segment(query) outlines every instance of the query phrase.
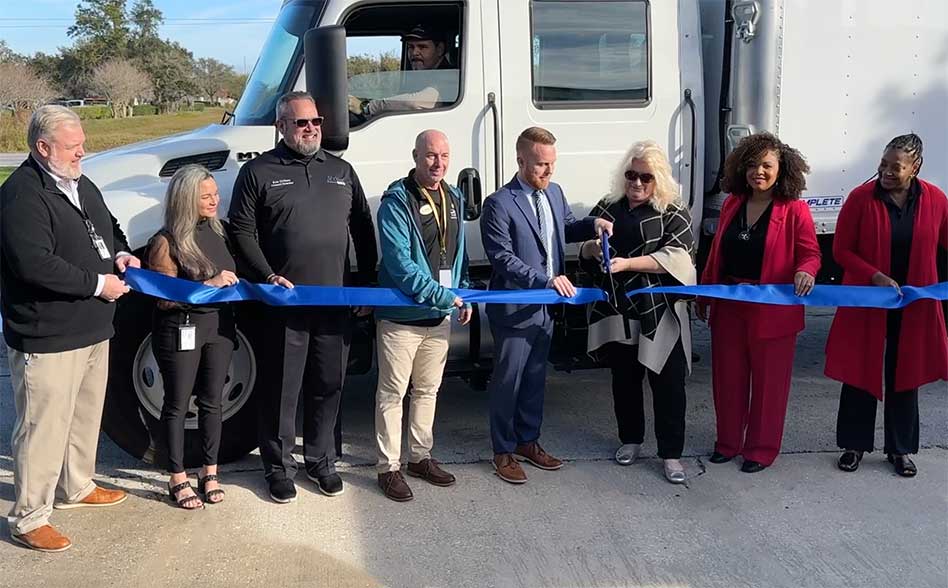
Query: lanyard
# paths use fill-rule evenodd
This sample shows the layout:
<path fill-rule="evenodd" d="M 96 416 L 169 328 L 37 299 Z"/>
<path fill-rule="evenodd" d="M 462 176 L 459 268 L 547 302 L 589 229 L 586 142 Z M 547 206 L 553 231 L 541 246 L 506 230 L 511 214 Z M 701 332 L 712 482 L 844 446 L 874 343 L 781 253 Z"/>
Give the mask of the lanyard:
<path fill-rule="evenodd" d="M 435 205 L 433 198 L 424 187 L 419 186 L 420 191 L 431 207 L 438 230 L 438 235 L 442 262 L 446 259 L 446 247 L 448 215 L 445 193 L 442 186 L 439 183 L 439 190 L 441 202 L 440 213 L 439 219 L 438 209 Z"/>

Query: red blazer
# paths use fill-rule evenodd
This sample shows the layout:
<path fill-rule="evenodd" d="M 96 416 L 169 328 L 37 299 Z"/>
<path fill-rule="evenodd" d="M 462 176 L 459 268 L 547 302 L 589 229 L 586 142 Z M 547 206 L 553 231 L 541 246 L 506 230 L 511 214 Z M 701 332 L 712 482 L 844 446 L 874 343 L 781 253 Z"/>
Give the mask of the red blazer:
<path fill-rule="evenodd" d="M 813 220 L 808 205 L 802 200 L 783 201 L 774 200 L 766 238 L 760 284 L 793 284 L 795 273 L 803 271 L 815 276 L 820 269 L 821 257 Z M 755 304 L 748 307 L 748 319 L 751 323 L 751 336 L 756 339 L 776 338 L 798 333 L 804 328 L 804 307 Z M 745 198 L 732 194 L 724 202 L 720 215 L 720 220 L 702 276 L 701 284 L 718 284 L 724 282 L 722 251 L 722 239 L 727 228 L 737 215 Z M 710 322 L 711 326 L 727 324 L 727 316 L 716 317 L 716 305 L 712 300 Z"/>
<path fill-rule="evenodd" d="M 891 229 L 888 212 L 884 203 L 874 197 L 874 183 L 868 183 L 854 189 L 847 198 L 838 218 L 833 248 L 834 257 L 844 270 L 843 285 L 869 285 L 875 272 L 890 273 Z M 886 311 L 881 309 L 847 308 L 837 310 L 828 338 L 825 374 L 831 378 L 868 391 L 881 400 L 883 396 L 883 363 L 886 328 Z M 948 379 L 948 342 L 941 304 L 932 300 L 916 301 L 904 309 L 900 337 L 895 379 L 895 390 L 904 391 L 941 379 Z M 944 193 L 932 184 L 919 180 L 921 192 L 917 201 L 907 280 L 908 285 L 925 286 L 937 283 L 937 246 L 948 247 L 948 202 Z"/>

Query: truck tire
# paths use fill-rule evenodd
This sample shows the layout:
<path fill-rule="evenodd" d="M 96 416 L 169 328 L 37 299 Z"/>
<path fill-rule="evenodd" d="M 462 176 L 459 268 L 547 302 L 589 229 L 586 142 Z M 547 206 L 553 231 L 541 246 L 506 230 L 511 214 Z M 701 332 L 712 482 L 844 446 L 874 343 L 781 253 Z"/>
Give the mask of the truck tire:
<path fill-rule="evenodd" d="M 151 347 L 151 319 L 154 303 L 153 299 L 131 291 L 118 300 L 114 322 L 116 332 L 111 344 L 109 379 L 101 427 L 117 445 L 136 458 L 160 466 L 166 465 L 166 454 L 161 448 L 160 412 L 163 400 L 162 380 Z M 241 329 L 241 321 L 238 315 L 238 340 L 223 393 L 223 425 L 218 463 L 226 463 L 242 457 L 257 447 L 257 424 L 253 390 L 257 372 L 256 359 L 251 345 Z M 200 436 L 197 427 L 197 416 L 193 398 L 185 425 L 185 466 L 191 468 L 203 465 Z"/>

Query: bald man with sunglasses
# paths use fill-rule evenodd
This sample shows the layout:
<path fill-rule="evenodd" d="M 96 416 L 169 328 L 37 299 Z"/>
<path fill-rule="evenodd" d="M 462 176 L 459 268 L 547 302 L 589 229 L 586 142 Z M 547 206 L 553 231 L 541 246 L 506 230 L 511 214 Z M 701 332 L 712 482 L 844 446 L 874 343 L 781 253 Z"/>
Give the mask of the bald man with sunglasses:
<path fill-rule="evenodd" d="M 242 166 L 235 184 L 229 214 L 235 248 L 244 263 L 247 279 L 292 288 L 297 284 L 327 286 L 362 285 L 373 281 L 377 260 L 376 238 L 371 212 L 360 182 L 351 164 L 321 149 L 321 119 L 314 98 L 304 92 L 292 92 L 281 97 L 276 108 L 276 126 L 283 137 L 278 146 Z M 337 452 L 334 433 L 346 369 L 351 332 L 351 308 L 318 306 L 298 307 L 269 307 L 258 388 L 260 449 L 271 498 L 280 504 L 296 500 L 294 478 L 298 466 L 292 454 L 296 440 L 295 418 L 301 394 L 304 405 L 304 453 L 306 473 L 324 495 L 335 496 L 343 492 L 343 484 L 333 465 Z M 350 235 L 359 273 L 350 273 Z M 368 314 L 369 309 L 357 308 L 355 314 Z"/>

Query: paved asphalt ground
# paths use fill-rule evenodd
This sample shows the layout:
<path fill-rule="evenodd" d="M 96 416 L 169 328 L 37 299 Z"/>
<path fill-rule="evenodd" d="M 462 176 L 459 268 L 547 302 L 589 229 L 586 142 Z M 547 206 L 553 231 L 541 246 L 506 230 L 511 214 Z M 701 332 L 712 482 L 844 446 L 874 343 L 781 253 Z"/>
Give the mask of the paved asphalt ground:
<path fill-rule="evenodd" d="M 74 539 L 74 548 L 62 554 L 41 555 L 9 543 L 7 528 L 0 529 L 0 586 L 192 586 L 599 587 L 948 587 L 948 390 L 944 382 L 926 387 L 920 395 L 923 449 L 916 459 L 920 472 L 915 479 L 899 479 L 878 452 L 868 456 L 856 474 L 837 470 L 834 432 L 838 385 L 822 377 L 822 349 L 832 312 L 819 308 L 809 313 L 809 329 L 800 339 L 782 456 L 770 469 L 755 475 L 741 474 L 736 463 L 715 466 L 705 461 L 714 441 L 707 330 L 696 325 L 696 351 L 703 355 L 690 380 L 686 461 L 691 479 L 684 487 L 665 483 L 652 437 L 647 439 L 644 460 L 625 468 L 610 460 L 616 445 L 608 372 L 550 373 L 543 441 L 549 452 L 569 459 L 559 473 L 527 469 L 529 482 L 520 488 L 503 483 L 490 470 L 485 395 L 452 378 L 442 388 L 436 427 L 436 456 L 459 477 L 455 488 L 436 488 L 409 477 L 416 500 L 400 505 L 383 498 L 374 483 L 372 418 L 373 376 L 351 378 L 346 393 L 345 495 L 325 498 L 301 475 L 299 501 L 285 506 L 269 501 L 256 455 L 224 467 L 227 502 L 193 514 L 172 507 L 163 493 L 164 476 L 120 451 L 103 435 L 99 455 L 100 483 L 126 489 L 133 495 L 125 504 L 111 509 L 56 511 L 52 522 Z M 8 510 L 13 494 L 9 440 L 13 417 L 9 376 L 0 374 L 0 510 Z M 880 411 L 876 442 L 882 439 Z"/>
<path fill-rule="evenodd" d="M 0 153 L 0 167 L 17 167 L 25 160 L 28 155 L 27 153 Z"/>

